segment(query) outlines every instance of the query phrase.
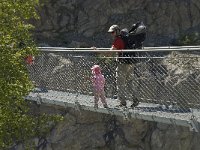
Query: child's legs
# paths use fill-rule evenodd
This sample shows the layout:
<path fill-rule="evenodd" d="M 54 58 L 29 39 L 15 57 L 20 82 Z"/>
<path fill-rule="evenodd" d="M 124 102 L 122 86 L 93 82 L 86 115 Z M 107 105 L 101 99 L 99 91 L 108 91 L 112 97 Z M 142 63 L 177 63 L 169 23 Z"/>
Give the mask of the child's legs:
<path fill-rule="evenodd" d="M 106 105 L 107 105 L 105 94 L 105 91 L 103 90 L 99 92 L 99 95 L 101 99 L 101 102 Z"/>
<path fill-rule="evenodd" d="M 94 89 L 94 101 L 95 105 L 98 105 L 99 98 L 99 94 L 97 90 Z"/>

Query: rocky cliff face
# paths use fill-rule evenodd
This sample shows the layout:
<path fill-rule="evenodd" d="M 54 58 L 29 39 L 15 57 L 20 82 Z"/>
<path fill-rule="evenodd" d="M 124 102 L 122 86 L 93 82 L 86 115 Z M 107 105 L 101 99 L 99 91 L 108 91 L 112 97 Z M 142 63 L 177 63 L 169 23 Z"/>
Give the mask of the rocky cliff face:
<path fill-rule="evenodd" d="M 42 139 L 36 138 L 33 140 L 36 146 L 32 149 L 45 150 L 199 150 L 199 134 L 192 132 L 187 128 L 174 125 L 170 125 L 140 120 L 125 120 L 124 118 L 118 117 L 97 113 L 82 110 L 80 111 L 68 108 L 65 109 L 54 106 L 40 105 L 32 105 L 32 111 L 35 113 L 60 113 L 64 115 L 64 121 L 59 123 L 52 131 L 48 136 Z M 19 146 L 14 149 L 18 150 L 24 150 L 23 145 L 19 145 Z"/>
<path fill-rule="evenodd" d="M 139 20 L 143 21 L 148 26 L 148 36 L 145 45 L 147 46 L 170 45 L 171 41 L 176 38 L 181 34 L 193 31 L 200 31 L 200 0 L 167 0 L 163 1 L 159 0 L 122 0 L 124 1 L 115 0 L 53 0 L 44 1 L 44 5 L 40 8 L 38 10 L 41 19 L 32 24 L 36 25 L 35 35 L 36 39 L 40 45 L 60 46 L 75 47 L 89 47 L 94 45 L 98 47 L 109 47 L 111 42 L 110 36 L 106 33 L 109 27 L 113 24 L 118 24 L 122 28 L 126 27 L 130 28 L 132 24 Z"/>

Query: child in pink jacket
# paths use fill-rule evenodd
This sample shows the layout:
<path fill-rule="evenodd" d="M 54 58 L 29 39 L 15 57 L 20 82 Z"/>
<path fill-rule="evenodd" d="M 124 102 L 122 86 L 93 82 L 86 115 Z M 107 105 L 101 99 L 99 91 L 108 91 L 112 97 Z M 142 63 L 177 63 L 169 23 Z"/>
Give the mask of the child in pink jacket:
<path fill-rule="evenodd" d="M 100 97 L 102 103 L 103 103 L 104 108 L 105 108 L 109 107 L 107 105 L 105 94 L 104 87 L 105 83 L 105 79 L 103 75 L 101 74 L 101 70 L 99 66 L 100 65 L 94 65 L 91 69 L 92 71 L 92 75 L 93 73 L 92 79 L 91 77 L 92 81 L 94 94 L 94 104 L 95 102 L 94 107 L 97 108 L 98 108 L 98 103 Z"/>

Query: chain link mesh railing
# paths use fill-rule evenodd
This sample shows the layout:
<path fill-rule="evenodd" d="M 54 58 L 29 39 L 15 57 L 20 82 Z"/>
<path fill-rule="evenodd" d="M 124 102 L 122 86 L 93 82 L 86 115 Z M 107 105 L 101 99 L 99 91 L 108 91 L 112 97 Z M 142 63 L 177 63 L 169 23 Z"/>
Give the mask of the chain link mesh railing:
<path fill-rule="evenodd" d="M 92 76 L 91 71 L 91 66 L 98 64 L 101 68 L 106 81 L 105 88 L 106 98 L 116 101 L 120 92 L 124 94 L 126 101 L 132 103 L 136 98 L 139 102 L 139 105 L 134 108 L 137 109 L 143 108 L 149 111 L 159 111 L 177 113 L 187 113 L 194 109 L 198 110 L 200 106 L 200 47 L 162 47 L 158 48 L 151 47 L 140 50 L 134 50 L 134 57 L 127 57 L 115 55 L 120 51 L 110 51 L 105 49 L 93 50 L 85 48 L 81 49 L 59 48 L 40 48 L 41 54 L 37 56 L 33 65 L 29 65 L 28 69 L 30 73 L 30 78 L 40 90 L 44 92 L 49 90 L 70 93 L 72 93 L 79 97 L 83 95 L 88 95 L 93 96 L 92 85 L 90 78 Z M 118 85 L 117 80 L 121 72 L 125 81 L 121 82 L 123 86 Z M 125 58 L 129 60 L 129 64 L 122 64 L 121 60 Z M 128 66 L 129 75 L 127 72 L 126 66 Z M 127 52 L 131 52 L 128 49 Z"/>

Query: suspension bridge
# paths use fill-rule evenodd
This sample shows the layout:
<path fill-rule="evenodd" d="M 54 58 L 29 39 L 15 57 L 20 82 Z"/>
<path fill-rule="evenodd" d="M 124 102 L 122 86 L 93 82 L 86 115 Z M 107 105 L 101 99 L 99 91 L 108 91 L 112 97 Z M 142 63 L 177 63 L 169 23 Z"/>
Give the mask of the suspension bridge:
<path fill-rule="evenodd" d="M 43 104 L 57 105 L 65 108 L 72 107 L 78 111 L 85 110 L 113 115 L 121 116 L 126 119 L 130 119 L 134 118 L 188 127 L 193 131 L 198 132 L 200 131 L 200 61 L 200 46 L 174 46 L 170 47 L 144 47 L 143 49 L 135 50 L 124 50 L 123 52 L 134 52 L 135 57 L 126 57 L 132 61 L 128 64 L 131 66 L 131 71 L 125 85 L 130 90 L 121 89 L 117 89 L 116 74 L 116 69 L 119 64 L 119 59 L 124 59 L 124 57 L 118 57 L 117 53 L 121 53 L 123 51 L 115 50 L 111 51 L 107 48 L 101 48 L 94 50 L 91 48 L 74 48 L 52 47 L 39 47 L 40 55 L 36 57 L 34 64 L 27 66 L 31 80 L 32 80 L 36 88 L 25 98 L 28 100 L 34 101 L 38 104 Z M 91 72 L 91 67 L 96 64 L 100 65 L 102 69 L 102 72 L 106 80 L 105 88 L 106 98 L 109 107 L 105 109 L 99 100 L 99 108 L 94 108 L 94 97 L 90 80 Z M 127 107 L 117 107 L 120 103 L 117 97 L 119 90 L 124 90 L 123 92 L 127 94 L 127 98 L 131 94 L 139 100 L 139 104 L 135 108 L 130 107 L 132 102 L 131 100 L 127 100 Z"/>

